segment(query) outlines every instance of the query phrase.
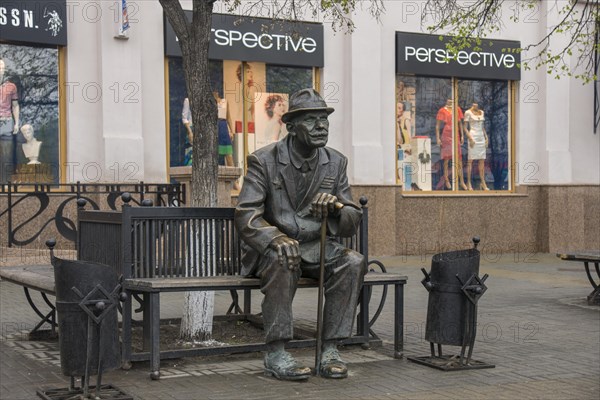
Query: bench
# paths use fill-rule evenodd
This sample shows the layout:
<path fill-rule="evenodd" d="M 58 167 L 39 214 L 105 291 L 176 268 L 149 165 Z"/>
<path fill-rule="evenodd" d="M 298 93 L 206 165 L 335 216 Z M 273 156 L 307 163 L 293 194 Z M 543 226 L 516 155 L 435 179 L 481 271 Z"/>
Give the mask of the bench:
<path fill-rule="evenodd" d="M 589 250 L 587 251 L 570 251 L 556 254 L 557 256 L 563 260 L 570 261 L 583 262 L 587 277 L 593 289 L 591 293 L 587 297 L 588 305 L 600 305 L 600 280 L 597 284 L 591 273 L 589 264 L 593 263 L 595 268 L 596 274 L 600 279 L 600 250 Z"/>
<path fill-rule="evenodd" d="M 132 207 L 126 204 L 121 211 L 87 211 L 80 202 L 78 212 L 77 244 L 78 259 L 98 262 L 114 266 L 116 273 L 122 277 L 122 286 L 129 296 L 122 309 L 122 364 L 124 368 L 130 367 L 132 361 L 151 361 L 151 378 L 158 379 L 160 375 L 160 360 L 188 356 L 201 356 L 259 351 L 265 351 L 265 343 L 160 351 L 160 294 L 167 292 L 196 291 L 230 291 L 232 302 L 227 313 L 229 317 L 257 323 L 261 318 L 252 313 L 250 292 L 260 288 L 259 279 L 240 277 L 240 240 L 233 226 L 234 208 L 222 208 Z M 366 274 L 359 302 L 356 333 L 342 344 L 360 344 L 364 346 L 381 341 L 371 328 L 382 310 L 389 284 L 394 286 L 394 353 L 397 358 L 403 357 L 403 288 L 407 280 L 406 276 L 386 272 L 382 262 L 368 259 L 368 211 L 366 199 L 362 198 L 363 220 L 355 237 L 342 239 L 344 244 L 366 256 L 369 266 L 377 266 L 381 272 L 376 272 L 372 269 Z M 24 287 L 28 298 L 27 288 L 40 291 L 46 302 L 52 309 L 47 315 L 37 312 L 44 319 L 39 323 L 49 322 L 55 327 L 55 308 L 45 295 L 54 295 L 54 277 L 51 265 L 21 267 L 11 267 L 0 269 L 3 278 Z M 141 303 L 144 348 L 142 352 L 133 352 L 131 340 L 133 319 L 132 306 L 134 297 Z M 382 298 L 373 316 L 369 317 L 369 305 L 373 286 L 383 286 Z M 290 341 L 288 348 L 315 346 L 315 338 Z M 301 277 L 298 288 L 317 287 L 317 281 Z M 202 272 L 202 265 L 210 267 L 210 273 Z M 244 292 L 241 306 L 237 290 Z M 215 244 L 209 248 L 207 237 Z"/>
<path fill-rule="evenodd" d="M 132 361 L 151 361 L 151 378 L 157 379 L 160 375 L 160 360 L 185 356 L 199 356 L 257 351 L 265 351 L 265 343 L 160 351 L 160 294 L 168 292 L 199 291 L 229 291 L 233 298 L 228 314 L 232 317 L 256 322 L 258 318 L 252 313 L 250 291 L 260 289 L 259 279 L 240 277 L 241 261 L 240 239 L 234 227 L 234 208 L 125 207 L 121 212 L 78 210 L 78 259 L 116 265 L 118 274 L 123 276 L 123 288 L 129 295 L 123 306 L 122 353 L 123 366 L 128 367 Z M 369 271 L 366 276 L 360 298 L 356 334 L 344 343 L 369 345 L 369 341 L 381 341 L 370 328 L 381 311 L 388 285 L 394 285 L 394 354 L 401 358 L 403 349 L 403 287 L 406 282 L 406 276 L 388 273 L 380 261 L 368 259 L 368 211 L 366 198 L 361 198 L 363 217 L 360 228 L 354 237 L 342 239 L 343 244 L 366 256 L 369 266 L 378 266 L 381 272 Z M 132 312 L 132 296 L 142 303 L 144 351 L 134 353 L 131 344 Z M 369 305 L 373 286 L 384 286 L 383 297 L 373 318 L 369 318 Z M 315 346 L 315 338 L 290 341 L 289 347 Z M 301 278 L 298 288 L 317 287 L 316 280 Z M 243 292 L 243 303 L 239 304 L 238 290 Z"/>
<path fill-rule="evenodd" d="M 33 310 L 41 319 L 39 323 L 29 332 L 30 339 L 42 338 L 48 336 L 47 331 L 38 330 L 47 322 L 51 328 L 49 335 L 56 338 L 56 329 L 57 325 L 55 305 L 48 299 L 48 295 L 55 296 L 54 277 L 54 271 L 50 264 L 45 265 L 32 265 L 24 266 L 4 267 L 0 268 L 0 276 L 3 280 L 23 286 L 26 298 Z M 42 312 L 36 305 L 31 296 L 30 290 L 40 292 L 42 298 L 46 304 L 51 310 L 46 313 Z"/>

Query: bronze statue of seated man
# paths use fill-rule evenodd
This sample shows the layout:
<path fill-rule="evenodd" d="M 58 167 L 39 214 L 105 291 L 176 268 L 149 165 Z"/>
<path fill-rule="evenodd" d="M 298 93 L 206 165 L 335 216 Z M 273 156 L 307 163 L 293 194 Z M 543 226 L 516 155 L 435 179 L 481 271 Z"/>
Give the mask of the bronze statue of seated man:
<path fill-rule="evenodd" d="M 281 117 L 289 133 L 285 138 L 258 150 L 247 158 L 247 171 L 236 209 L 235 223 L 242 240 L 242 275 L 259 277 L 264 298 L 262 308 L 268 350 L 265 356 L 265 373 L 284 380 L 303 380 L 309 377 L 311 369 L 301 365 L 285 349 L 285 343 L 293 338 L 292 303 L 300 276 L 319 278 L 320 244 L 320 228 L 322 219 L 326 219 L 327 229 L 324 284 L 325 302 L 323 315 L 322 346 L 319 375 L 328 378 L 346 378 L 348 373 L 347 367 L 340 357 L 337 347 L 338 341 L 351 336 L 358 298 L 366 268 L 364 257 L 359 253 L 345 247 L 334 240 L 332 236 L 348 237 L 355 234 L 362 216 L 361 208 L 353 202 L 346 174 L 347 160 L 340 152 L 325 146 L 328 140 L 328 115 L 333 111 L 314 89 L 303 89 L 291 95 L 289 111 Z"/>

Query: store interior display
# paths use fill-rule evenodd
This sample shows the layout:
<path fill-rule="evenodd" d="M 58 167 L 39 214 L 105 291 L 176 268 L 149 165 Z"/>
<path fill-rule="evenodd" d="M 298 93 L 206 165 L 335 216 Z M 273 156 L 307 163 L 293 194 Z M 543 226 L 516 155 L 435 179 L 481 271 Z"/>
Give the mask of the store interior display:
<path fill-rule="evenodd" d="M 428 77 L 398 74 L 396 88 L 396 121 L 395 126 L 397 174 L 396 181 L 406 191 L 436 191 L 509 190 L 510 135 L 509 112 L 509 82 Z M 424 159 L 428 162 L 431 188 L 416 181 L 414 172 Z M 430 138 L 430 148 L 424 152 L 414 149 L 413 140 L 416 136 Z M 475 102 L 478 110 L 472 109 Z M 473 135 L 474 143 L 468 139 Z M 419 172 L 421 180 L 423 172 Z"/>
<path fill-rule="evenodd" d="M 49 48 L 0 43 L 0 158 L 1 162 L 0 175 L 0 182 L 30 182 L 53 183 L 58 182 L 60 131 L 59 127 L 58 76 L 58 47 Z"/>
<path fill-rule="evenodd" d="M 260 148 L 283 138 L 287 135 L 285 124 L 281 122 L 281 115 L 286 112 L 289 94 L 300 88 L 313 86 L 313 68 L 274 65 L 258 62 L 245 62 L 233 60 L 210 60 L 210 80 L 218 106 L 219 164 L 244 168 L 246 155 Z M 186 90 L 181 58 L 170 57 L 168 62 L 170 119 L 169 123 L 170 167 L 191 166 L 191 159 L 193 127 Z"/>
<path fill-rule="evenodd" d="M 416 136 L 411 139 L 411 146 L 413 155 L 412 158 L 412 168 L 411 190 L 420 191 L 432 191 L 431 162 L 431 139 L 426 136 Z"/>

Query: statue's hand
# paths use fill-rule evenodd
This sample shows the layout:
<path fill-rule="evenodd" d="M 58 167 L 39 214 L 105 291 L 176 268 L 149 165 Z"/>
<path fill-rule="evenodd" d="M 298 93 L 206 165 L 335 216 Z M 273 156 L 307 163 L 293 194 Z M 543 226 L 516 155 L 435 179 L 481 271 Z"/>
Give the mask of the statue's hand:
<path fill-rule="evenodd" d="M 327 193 L 318 193 L 313 199 L 311 204 L 310 211 L 312 215 L 319 219 L 323 219 L 330 215 L 334 216 L 334 217 L 339 215 L 339 210 L 343 208 L 343 204 L 338 202 L 337 196 Z"/>
<path fill-rule="evenodd" d="M 286 267 L 292 271 L 296 271 L 300 266 L 300 255 L 299 242 L 286 236 L 281 236 L 272 240 L 269 246 L 277 252 L 279 264 L 283 267 Z"/>

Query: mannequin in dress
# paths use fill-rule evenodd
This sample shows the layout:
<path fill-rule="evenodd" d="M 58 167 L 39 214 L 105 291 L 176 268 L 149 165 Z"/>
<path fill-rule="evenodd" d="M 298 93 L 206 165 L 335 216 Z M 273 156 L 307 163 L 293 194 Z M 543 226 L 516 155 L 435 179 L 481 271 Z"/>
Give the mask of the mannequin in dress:
<path fill-rule="evenodd" d="M 228 110 L 227 101 L 225 98 L 221 98 L 216 90 L 213 95 L 217 104 L 218 110 L 218 119 L 217 123 L 218 131 L 218 152 L 219 156 L 223 156 L 226 167 L 227 166 L 234 167 L 233 154 L 233 147 L 232 143 L 233 137 L 233 133 L 228 124 Z M 239 184 L 236 180 L 233 185 L 233 190 L 239 190 Z"/>
<path fill-rule="evenodd" d="M 24 154 L 29 160 L 28 164 L 41 164 L 38 160 L 40 149 L 42 142 L 37 140 L 34 136 L 34 132 L 33 128 L 30 124 L 26 124 L 21 127 L 21 132 L 26 140 L 26 143 L 22 144 L 22 149 Z"/>
<path fill-rule="evenodd" d="M 465 112 L 464 118 L 465 126 L 469 128 L 466 133 L 469 143 L 468 151 L 467 174 L 467 186 L 468 190 L 473 190 L 471 183 L 472 163 L 477 160 L 480 179 L 480 186 L 482 190 L 489 190 L 485 181 L 485 167 L 486 151 L 488 144 L 488 137 L 484 125 L 485 118 L 484 111 L 480 109 L 477 103 L 473 103 L 471 108 Z"/>
<path fill-rule="evenodd" d="M 443 175 L 446 189 L 452 189 L 449 178 L 449 162 L 453 157 L 453 141 L 452 137 L 453 125 L 453 99 L 448 99 L 444 107 L 439 110 L 436 117 L 436 128 L 435 126 L 436 139 L 441 148 L 441 157 L 443 161 Z M 456 161 L 457 168 L 460 187 L 464 190 L 468 190 L 464 180 L 462 170 L 462 151 L 460 146 L 458 146 L 458 157 Z M 456 140 L 460 139 L 461 146 L 464 141 L 464 136 L 463 113 L 460 107 L 457 107 L 458 129 L 456 133 Z M 440 132 L 443 123 L 443 127 L 440 140 Z"/>
<path fill-rule="evenodd" d="M 213 92 L 213 95 L 217 104 L 218 110 L 218 152 L 219 156 L 223 156 L 225 161 L 225 166 L 234 166 L 233 159 L 232 131 L 229 127 L 227 120 L 228 107 L 227 106 L 227 99 L 221 99 L 218 92 Z"/>

